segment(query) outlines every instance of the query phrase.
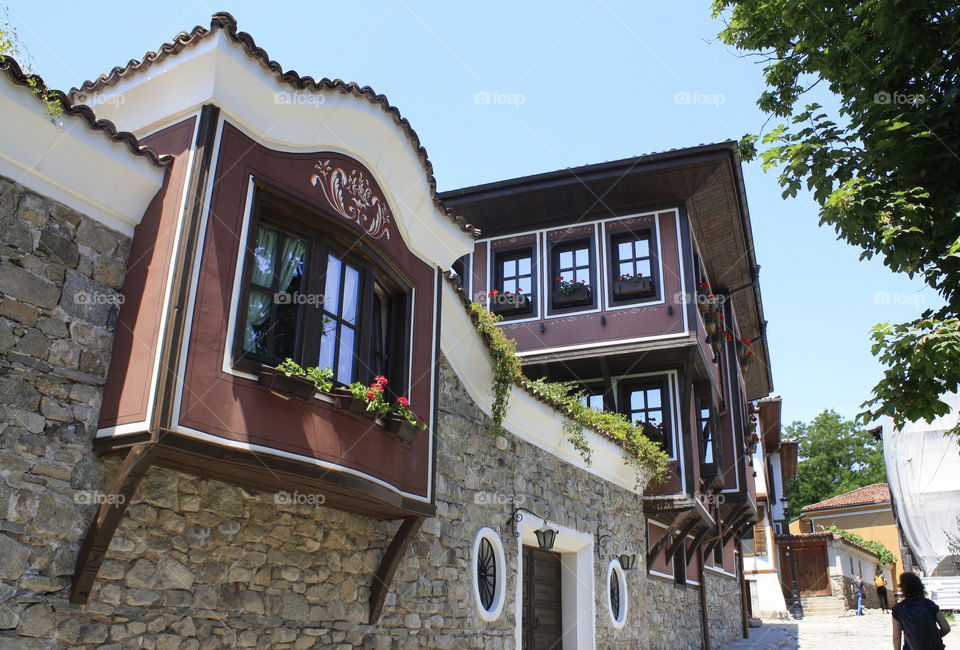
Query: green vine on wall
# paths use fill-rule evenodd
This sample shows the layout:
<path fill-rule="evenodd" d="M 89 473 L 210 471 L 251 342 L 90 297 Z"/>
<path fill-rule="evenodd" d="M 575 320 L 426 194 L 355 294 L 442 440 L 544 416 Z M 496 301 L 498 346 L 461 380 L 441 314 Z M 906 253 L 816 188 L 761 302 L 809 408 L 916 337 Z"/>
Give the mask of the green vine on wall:
<path fill-rule="evenodd" d="M 590 408 L 579 401 L 582 394 L 572 382 L 550 382 L 543 379 L 529 380 L 523 376 L 521 364 L 514 342 L 505 335 L 496 324 L 502 319 L 477 303 L 471 303 L 470 310 L 477 320 L 477 329 L 487 339 L 495 364 L 493 388 L 494 402 L 492 409 L 495 436 L 504 434 L 502 424 L 506 411 L 512 386 L 518 384 L 536 393 L 567 418 L 563 426 L 568 439 L 588 465 L 591 461 L 592 450 L 584 434 L 584 429 L 591 429 L 602 433 L 619 442 L 627 452 L 627 462 L 635 468 L 638 486 L 648 481 L 655 484 L 666 477 L 668 457 L 659 445 L 645 435 L 641 426 L 634 425 L 622 414 Z"/>
<path fill-rule="evenodd" d="M 866 539 L 856 533 L 832 525 L 828 527 L 820 526 L 821 530 L 827 531 L 839 536 L 878 555 L 882 565 L 886 565 L 895 563 L 897 557 L 886 546 L 879 542 Z"/>

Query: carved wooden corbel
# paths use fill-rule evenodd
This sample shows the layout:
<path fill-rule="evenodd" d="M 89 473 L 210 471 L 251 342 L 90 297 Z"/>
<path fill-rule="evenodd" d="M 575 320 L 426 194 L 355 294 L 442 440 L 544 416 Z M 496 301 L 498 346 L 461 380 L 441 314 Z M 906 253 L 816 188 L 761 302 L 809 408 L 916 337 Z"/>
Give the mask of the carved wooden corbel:
<path fill-rule="evenodd" d="M 425 518 L 412 516 L 405 518 L 383 556 L 372 581 L 370 593 L 370 611 L 369 624 L 376 624 L 380 617 L 391 583 L 408 546 L 419 530 Z"/>

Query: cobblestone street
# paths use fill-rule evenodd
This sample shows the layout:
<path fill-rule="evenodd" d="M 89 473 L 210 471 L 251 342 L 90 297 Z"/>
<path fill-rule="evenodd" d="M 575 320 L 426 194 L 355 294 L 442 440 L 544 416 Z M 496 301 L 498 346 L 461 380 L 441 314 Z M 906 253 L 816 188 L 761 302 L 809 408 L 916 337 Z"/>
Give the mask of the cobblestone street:
<path fill-rule="evenodd" d="M 872 609 L 861 618 L 851 614 L 840 616 L 814 616 L 798 621 L 787 621 L 765 620 L 760 628 L 751 628 L 749 638 L 725 646 L 720 650 L 759 649 L 788 649 L 841 648 L 845 650 L 881 650 L 892 648 L 892 632 L 889 614 L 884 614 Z M 951 623 L 951 633 L 944 639 L 946 650 L 960 650 L 960 634 L 955 623 Z"/>

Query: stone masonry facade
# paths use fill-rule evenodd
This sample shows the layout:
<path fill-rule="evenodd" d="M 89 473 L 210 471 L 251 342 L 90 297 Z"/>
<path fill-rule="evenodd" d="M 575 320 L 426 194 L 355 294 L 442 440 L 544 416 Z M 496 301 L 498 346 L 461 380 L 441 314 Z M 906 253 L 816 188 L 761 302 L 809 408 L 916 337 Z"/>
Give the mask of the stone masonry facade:
<path fill-rule="evenodd" d="M 0 177 L 0 564 L 0 646 L 5 648 L 80 647 L 188 649 L 228 647 L 322 648 L 514 648 L 518 549 L 507 526 L 512 498 L 564 526 L 593 534 L 601 512 L 604 532 L 639 552 L 646 548 L 644 517 L 636 495 L 604 481 L 512 436 L 491 437 L 492 422 L 474 404 L 446 361 L 441 363 L 436 480 L 437 516 L 426 521 L 399 567 L 378 626 L 367 625 L 370 580 L 398 525 L 261 493 L 161 468 L 151 467 L 118 529 L 87 605 L 69 604 L 69 586 L 80 544 L 95 511 L 97 498 L 120 464 L 116 458 L 101 459 L 92 450 L 130 239 L 17 184 Z M 642 567 L 626 573 L 629 601 L 626 626 L 615 630 L 607 612 L 606 565 L 593 554 L 597 646 L 603 648 L 700 648 L 699 590 L 646 575 Z M 506 555 L 506 603 L 499 619 L 487 623 L 479 617 L 471 582 L 473 540 L 482 525 L 499 530 Z M 735 580 L 710 575 L 707 583 L 713 647 L 739 637 L 740 603 Z"/>

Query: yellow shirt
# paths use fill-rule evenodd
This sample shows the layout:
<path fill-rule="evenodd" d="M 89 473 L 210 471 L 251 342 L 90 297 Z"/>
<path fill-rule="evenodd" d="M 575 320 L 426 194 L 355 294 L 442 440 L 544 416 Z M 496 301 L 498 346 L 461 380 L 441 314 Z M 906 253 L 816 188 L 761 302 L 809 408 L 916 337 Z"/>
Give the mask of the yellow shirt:
<path fill-rule="evenodd" d="M 880 575 L 877 575 L 875 579 L 875 586 L 877 587 L 881 587 L 885 586 L 885 582 L 884 578 Z"/>

